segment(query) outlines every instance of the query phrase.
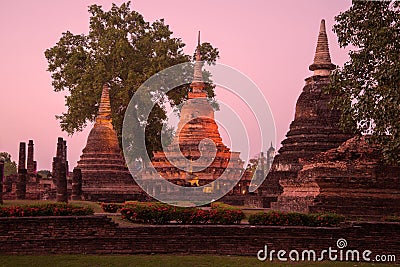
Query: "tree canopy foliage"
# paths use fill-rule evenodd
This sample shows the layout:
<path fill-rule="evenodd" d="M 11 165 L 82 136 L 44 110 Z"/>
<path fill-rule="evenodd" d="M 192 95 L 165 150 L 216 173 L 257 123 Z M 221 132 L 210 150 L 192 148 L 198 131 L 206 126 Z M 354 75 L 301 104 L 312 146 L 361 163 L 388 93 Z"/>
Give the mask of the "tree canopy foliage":
<path fill-rule="evenodd" d="M 45 51 L 45 56 L 48 62 L 48 70 L 51 74 L 53 87 L 55 92 L 67 91 L 66 102 L 67 111 L 57 117 L 60 121 L 62 130 L 70 134 L 83 130 L 87 123 L 95 119 L 100 99 L 103 84 L 108 83 L 111 88 L 110 93 L 113 124 L 120 139 L 121 137 L 123 120 L 125 112 L 131 98 L 143 82 L 156 73 L 168 67 L 181 63 L 190 61 L 191 56 L 184 54 L 183 49 L 185 45 L 180 38 L 172 37 L 172 32 L 162 19 L 151 23 L 144 20 L 143 16 L 130 8 L 130 1 L 119 6 L 113 4 L 111 10 L 105 12 L 101 6 L 93 5 L 89 6 L 90 19 L 88 35 L 80 34 L 76 35 L 68 31 L 63 33 L 57 44 Z M 161 149 L 160 132 L 166 119 L 166 113 L 164 103 L 157 103 L 153 109 L 147 122 L 147 128 L 152 134 L 146 136 L 146 141 L 149 145 L 148 152 Z M 173 107 L 180 104 L 186 97 L 190 86 L 186 85 L 175 89 L 167 94 L 167 99 Z M 202 59 L 210 64 L 214 64 L 218 56 L 218 50 L 208 43 L 201 43 Z M 214 97 L 213 86 L 209 85 L 206 89 L 210 98 Z"/>
<path fill-rule="evenodd" d="M 5 152 L 0 152 L 0 157 L 3 157 L 4 159 L 4 177 L 6 177 L 13 174 L 17 174 L 17 163 L 16 165 L 15 161 L 11 161 L 11 156 L 9 153 Z"/>
<path fill-rule="evenodd" d="M 331 86 L 327 89 L 336 96 L 332 104 L 340 108 L 342 112 L 341 125 L 344 129 L 355 133 L 372 134 L 372 140 L 381 144 L 386 162 L 400 164 L 400 1 L 353 1 L 351 8 L 335 17 L 336 23 L 333 28 L 338 37 L 340 47 L 349 47 L 351 50 L 349 54 L 350 60 L 342 67 L 333 72 Z"/>

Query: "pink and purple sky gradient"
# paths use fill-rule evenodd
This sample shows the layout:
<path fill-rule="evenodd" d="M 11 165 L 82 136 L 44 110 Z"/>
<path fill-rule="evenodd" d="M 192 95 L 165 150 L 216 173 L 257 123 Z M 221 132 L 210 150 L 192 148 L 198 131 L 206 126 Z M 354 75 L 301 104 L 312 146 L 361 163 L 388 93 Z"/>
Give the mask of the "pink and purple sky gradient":
<path fill-rule="evenodd" d="M 202 41 L 209 42 L 219 48 L 221 57 L 219 62 L 236 68 L 253 80 L 263 92 L 269 103 L 275 119 L 277 134 L 276 140 L 278 147 L 285 135 L 294 116 L 296 101 L 304 85 L 304 79 L 312 75 L 308 68 L 313 59 L 320 21 L 323 17 L 326 21 L 332 62 L 341 66 L 348 59 L 347 51 L 339 48 L 336 37 L 331 30 L 334 23 L 334 16 L 350 7 L 351 1 L 306 0 L 276 1 L 217 1 L 205 0 L 200 2 L 179 0 L 159 1 L 140 0 L 131 2 L 131 7 L 141 13 L 148 22 L 164 18 L 176 37 L 180 37 L 187 45 L 183 51 L 192 55 L 195 48 L 198 29 L 202 31 Z M 10 152 L 13 160 L 17 161 L 19 142 L 33 139 L 35 144 L 35 159 L 38 163 L 38 169 L 50 169 L 52 159 L 55 155 L 57 136 L 67 138 L 69 165 L 74 167 L 85 145 L 90 127 L 71 137 L 61 131 L 55 116 L 65 111 L 63 94 L 53 92 L 50 75 L 44 55 L 45 50 L 55 45 L 62 33 L 68 30 L 75 34 L 87 33 L 89 18 L 87 7 L 92 4 L 99 4 L 108 10 L 113 2 L 119 5 L 124 1 L 89 0 L 71 1 L 62 0 L 54 1 L 47 0 L 35 1 L 0 1 L 0 34 L 1 38 L 0 63 L 0 110 L 1 118 L 0 151 Z"/>

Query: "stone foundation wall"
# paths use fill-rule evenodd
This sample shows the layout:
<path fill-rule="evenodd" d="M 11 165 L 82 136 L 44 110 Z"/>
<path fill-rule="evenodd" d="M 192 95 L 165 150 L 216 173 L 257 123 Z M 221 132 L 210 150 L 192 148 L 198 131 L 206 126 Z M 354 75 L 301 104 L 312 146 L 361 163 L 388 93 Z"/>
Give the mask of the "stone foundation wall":
<path fill-rule="evenodd" d="M 400 223 L 355 223 L 330 228 L 264 226 L 236 225 L 232 226 L 216 225 L 187 225 L 181 226 L 173 225 L 130 227 L 120 227 L 109 219 L 103 216 L 88 216 L 86 217 L 47 217 L 25 218 L 0 218 L 0 254 L 99 254 L 179 253 L 202 254 L 244 255 L 256 257 L 257 252 L 268 245 L 268 250 L 278 250 L 283 249 L 289 251 L 293 249 L 299 250 L 312 249 L 318 253 L 322 250 L 330 248 L 337 249 L 336 242 L 340 237 L 347 240 L 347 249 L 356 249 L 362 252 L 367 249 L 372 251 L 371 257 L 377 254 L 393 254 L 400 260 Z"/>

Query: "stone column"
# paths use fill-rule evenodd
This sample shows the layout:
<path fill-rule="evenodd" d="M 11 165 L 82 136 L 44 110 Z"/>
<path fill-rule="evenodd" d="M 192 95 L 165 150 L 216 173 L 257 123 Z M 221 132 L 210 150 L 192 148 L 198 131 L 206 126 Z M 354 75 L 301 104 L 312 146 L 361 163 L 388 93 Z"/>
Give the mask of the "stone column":
<path fill-rule="evenodd" d="M 20 142 L 19 153 L 18 172 L 20 170 L 26 169 L 25 162 L 26 164 L 26 143 L 24 142 Z"/>
<path fill-rule="evenodd" d="M 65 156 L 64 147 L 64 142 L 63 138 L 59 137 L 58 139 L 56 157 L 53 158 L 53 180 L 56 186 L 56 201 L 59 202 L 68 202 L 67 182 L 67 178 L 66 167 L 64 156 Z"/>
<path fill-rule="evenodd" d="M 67 144 L 66 146 L 67 141 L 65 139 L 63 142 L 63 162 L 64 160 L 66 167 L 66 171 L 68 177 L 69 170 L 69 166 L 67 158 Z"/>
<path fill-rule="evenodd" d="M 66 173 L 65 166 L 60 158 L 54 156 L 53 161 L 53 178 L 55 182 L 56 186 L 56 201 L 59 202 L 68 202 L 67 185 Z"/>
<path fill-rule="evenodd" d="M 56 157 L 61 159 L 62 161 L 64 157 L 64 151 L 63 153 L 64 147 L 64 142 L 62 137 L 58 137 L 57 148 L 56 153 Z"/>
<path fill-rule="evenodd" d="M 3 204 L 3 198 L 2 200 L 3 194 L 3 186 L 4 170 L 4 158 L 2 157 L 0 157 L 0 204 Z"/>
<path fill-rule="evenodd" d="M 22 200 L 26 198 L 26 191 L 27 173 L 27 169 L 22 169 L 18 170 L 18 175 L 16 187 L 16 193 L 17 199 L 21 199 Z"/>
<path fill-rule="evenodd" d="M 26 187 L 27 179 L 26 158 L 26 143 L 24 142 L 20 142 L 19 151 L 18 173 L 18 174 L 16 186 L 16 193 L 17 199 L 25 199 L 26 197 Z"/>
<path fill-rule="evenodd" d="M 73 169 L 72 188 L 72 194 L 71 199 L 74 200 L 82 200 L 82 176 L 81 169 L 79 168 L 75 168 Z"/>
<path fill-rule="evenodd" d="M 34 155 L 34 147 L 33 140 L 29 140 L 28 145 L 27 163 L 27 170 L 28 174 L 34 174 L 35 172 Z"/>

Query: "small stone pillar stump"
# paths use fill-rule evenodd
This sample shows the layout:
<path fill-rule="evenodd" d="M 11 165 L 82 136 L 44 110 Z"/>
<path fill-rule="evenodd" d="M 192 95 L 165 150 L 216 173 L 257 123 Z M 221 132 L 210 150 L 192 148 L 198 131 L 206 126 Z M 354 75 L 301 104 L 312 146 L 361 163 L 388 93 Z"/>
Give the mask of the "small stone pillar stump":
<path fill-rule="evenodd" d="M 82 176 L 81 169 L 79 168 L 75 168 L 73 169 L 72 188 L 72 194 L 71 199 L 74 200 L 82 200 Z"/>

